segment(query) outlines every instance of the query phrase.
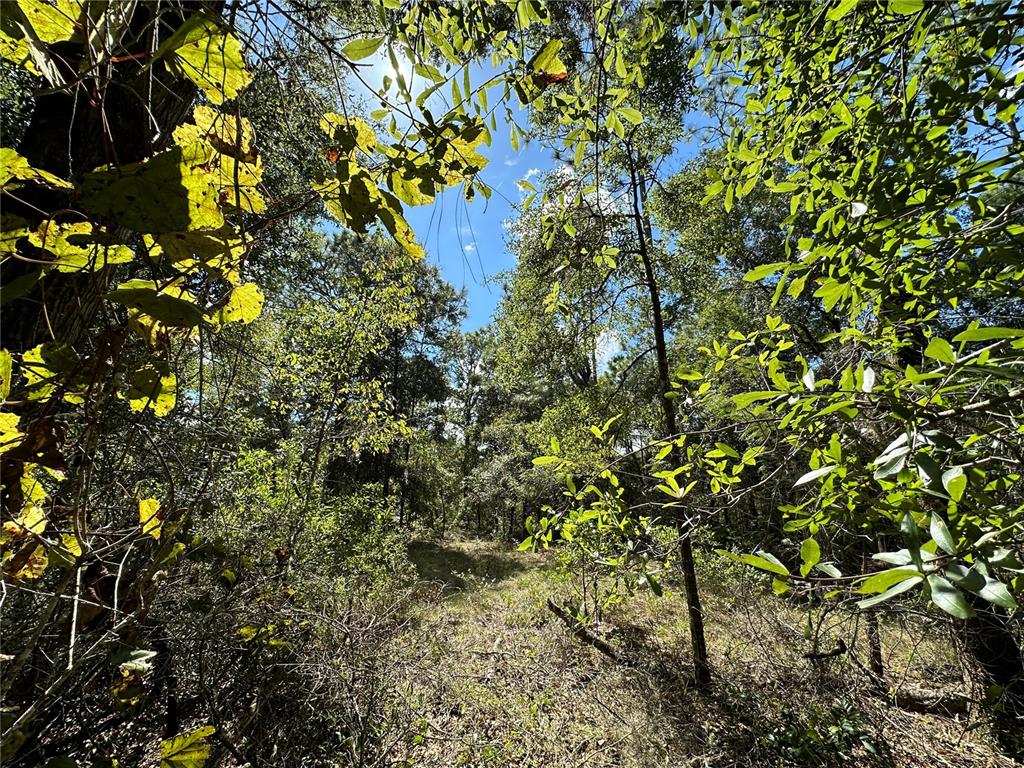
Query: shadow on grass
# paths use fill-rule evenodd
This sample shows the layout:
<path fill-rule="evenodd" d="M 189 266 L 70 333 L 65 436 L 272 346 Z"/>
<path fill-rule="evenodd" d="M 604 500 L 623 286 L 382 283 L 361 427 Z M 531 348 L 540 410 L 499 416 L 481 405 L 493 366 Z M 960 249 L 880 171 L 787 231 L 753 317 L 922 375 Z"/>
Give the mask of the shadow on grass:
<path fill-rule="evenodd" d="M 453 546 L 447 546 L 429 541 L 413 541 L 408 544 L 408 554 L 421 579 L 442 584 L 446 594 L 479 587 L 484 582 L 495 582 L 507 579 L 535 566 L 516 558 L 513 552 L 506 553 L 491 551 L 472 552 Z"/>
<path fill-rule="evenodd" d="M 894 758 L 882 732 L 871 723 L 871 715 L 858 709 L 854 690 L 844 691 L 843 681 L 825 676 L 810 688 L 795 671 L 790 679 L 781 679 L 766 688 L 762 682 L 738 669 L 719 669 L 713 684 L 702 692 L 694 687 L 692 665 L 676 653 L 664 651 L 642 626 L 618 623 L 609 638 L 635 662 L 632 682 L 654 721 L 665 716 L 674 740 L 690 749 L 714 755 L 718 764 L 724 767 L 786 765 L 795 768 L 837 768 L 854 765 L 866 768 L 893 768 Z"/>

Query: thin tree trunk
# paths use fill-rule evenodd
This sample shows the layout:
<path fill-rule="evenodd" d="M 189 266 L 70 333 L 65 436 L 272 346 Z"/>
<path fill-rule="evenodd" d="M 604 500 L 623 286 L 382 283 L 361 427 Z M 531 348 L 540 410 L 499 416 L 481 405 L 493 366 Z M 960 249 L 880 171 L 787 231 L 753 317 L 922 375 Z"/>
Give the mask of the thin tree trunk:
<path fill-rule="evenodd" d="M 879 677 L 880 679 L 884 679 L 884 665 L 879 627 L 877 615 L 874 611 L 866 611 L 865 616 L 866 631 L 869 648 L 869 667 L 872 673 Z"/>
<path fill-rule="evenodd" d="M 646 197 L 646 187 L 637 173 L 630 155 L 630 171 L 633 212 L 637 231 L 638 247 L 652 309 L 652 321 L 660 391 L 659 399 L 663 417 L 665 437 L 670 438 L 677 434 L 676 414 L 673 400 L 665 396 L 671 389 L 671 385 L 660 293 L 647 244 L 653 240 L 650 222 L 644 214 L 642 205 Z M 680 550 L 680 566 L 682 571 L 688 612 L 691 646 L 694 659 L 694 679 L 698 686 L 705 687 L 710 683 L 711 673 L 706 644 L 703 616 L 689 531 L 682 531 Z M 674 448 L 669 457 L 674 460 L 677 456 Z"/>

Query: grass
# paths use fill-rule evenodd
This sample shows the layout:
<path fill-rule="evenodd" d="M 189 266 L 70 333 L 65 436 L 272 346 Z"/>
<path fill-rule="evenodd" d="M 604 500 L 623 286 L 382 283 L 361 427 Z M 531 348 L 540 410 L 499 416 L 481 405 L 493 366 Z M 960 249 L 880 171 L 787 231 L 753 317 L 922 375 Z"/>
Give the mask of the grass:
<path fill-rule="evenodd" d="M 415 727 L 410 746 L 410 763 L 419 766 L 500 766 L 645 768 L 695 766 L 852 765 L 905 766 L 1009 766 L 971 723 L 903 712 L 867 691 L 862 675 L 844 656 L 822 662 L 804 660 L 806 615 L 802 608 L 765 594 L 758 585 L 705 569 L 704 590 L 708 641 L 716 673 L 713 690 L 699 694 L 690 687 L 687 654 L 688 625 L 681 595 L 667 591 L 663 598 L 640 592 L 607 612 L 602 628 L 612 642 L 643 661 L 635 669 L 617 665 L 575 640 L 545 607 L 547 597 L 568 597 L 573 584 L 559 573 L 553 558 L 520 552 L 487 542 L 458 541 L 446 544 L 415 542 L 408 553 L 427 587 L 397 648 L 399 689 Z M 882 627 L 889 680 L 965 688 L 951 648 L 940 636 L 921 641 L 920 627 L 891 625 Z M 834 616 L 823 625 L 820 647 L 828 648 L 842 635 L 864 659 L 863 632 L 849 617 Z"/>

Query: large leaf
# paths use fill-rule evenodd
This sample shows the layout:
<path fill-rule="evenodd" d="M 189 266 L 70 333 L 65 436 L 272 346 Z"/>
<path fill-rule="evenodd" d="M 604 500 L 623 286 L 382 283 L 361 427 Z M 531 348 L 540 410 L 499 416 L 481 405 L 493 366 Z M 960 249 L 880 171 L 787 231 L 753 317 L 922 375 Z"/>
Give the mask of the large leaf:
<path fill-rule="evenodd" d="M 860 609 L 869 609 L 889 600 L 909 590 L 917 585 L 920 581 L 920 573 L 907 578 L 891 587 L 881 594 L 875 596 L 861 601 L 857 604 Z"/>
<path fill-rule="evenodd" d="M 225 305 L 217 310 L 216 321 L 221 325 L 232 322 L 250 323 L 258 317 L 262 310 L 264 297 L 258 286 L 253 283 L 246 283 L 234 288 L 231 292 Z"/>
<path fill-rule="evenodd" d="M 189 293 L 178 285 L 173 285 L 162 288 L 154 281 L 143 279 L 133 279 L 120 284 L 106 295 L 108 299 L 132 308 L 138 309 L 168 326 L 181 327 L 191 327 L 197 325 L 203 319 L 203 313 Z"/>
<path fill-rule="evenodd" d="M 933 512 L 930 519 L 930 534 L 938 546 L 948 554 L 953 555 L 957 554 L 956 542 L 949 531 L 944 520 L 935 512 Z"/>
<path fill-rule="evenodd" d="M 367 153 L 371 152 L 376 146 L 377 140 L 376 135 L 372 129 L 363 119 L 356 117 L 349 118 L 334 112 L 327 112 L 320 121 L 320 128 L 337 144 L 342 152 L 349 153 L 358 148 Z"/>
<path fill-rule="evenodd" d="M 184 147 L 174 147 L 143 162 L 99 170 L 85 174 L 82 184 L 81 202 L 84 207 L 116 224 L 144 233 L 161 233 L 181 231 L 218 229 L 225 223 L 218 204 L 217 178 L 210 172 L 210 165 L 218 156 L 212 146 L 204 141 L 197 141 Z"/>
<path fill-rule="evenodd" d="M 563 42 L 558 39 L 551 39 L 529 60 L 528 67 L 535 75 L 547 78 L 551 82 L 558 82 L 565 79 L 567 73 L 566 66 L 558 56 L 563 46 Z"/>
<path fill-rule="evenodd" d="M 256 161 L 255 135 L 250 121 L 200 104 L 193 111 L 193 122 L 180 125 L 173 131 L 173 137 L 176 144 L 186 146 L 199 140 L 206 141 L 220 153 L 247 162 Z"/>
<path fill-rule="evenodd" d="M 50 44 L 70 40 L 81 26 L 83 7 L 81 0 L 17 0 L 17 4 L 28 21 L 39 40 L 44 43 Z"/>
<path fill-rule="evenodd" d="M 794 487 L 800 486 L 811 482 L 832 472 L 837 466 L 830 464 L 811 471 L 803 475 L 794 483 Z"/>
<path fill-rule="evenodd" d="M 169 371 L 164 366 L 148 365 L 132 372 L 129 376 L 129 388 L 126 396 L 133 411 L 140 412 L 150 408 L 156 416 L 161 417 L 171 412 L 176 404 L 177 382 L 175 374 Z"/>
<path fill-rule="evenodd" d="M 0 187 L 13 190 L 19 187 L 18 181 L 24 181 L 48 187 L 62 189 L 73 189 L 72 184 L 46 171 L 31 167 L 28 160 L 11 148 L 0 148 Z"/>
<path fill-rule="evenodd" d="M 789 576 L 790 572 L 779 560 L 769 553 L 763 552 L 759 552 L 756 554 L 742 554 L 738 555 L 726 550 L 716 549 L 717 553 L 739 563 L 751 566 L 763 571 L 782 576 Z"/>
<path fill-rule="evenodd" d="M 241 282 L 239 271 L 243 259 L 251 242 L 245 234 L 226 225 L 218 230 L 164 233 L 145 238 L 150 258 L 157 261 L 166 256 L 178 270 L 190 271 L 198 265 L 215 277 L 224 279 L 236 285 Z"/>
<path fill-rule="evenodd" d="M 11 386 L 13 363 L 12 356 L 8 350 L 4 349 L 0 349 L 0 400 L 6 400 L 10 393 Z"/>
<path fill-rule="evenodd" d="M 143 534 L 151 536 L 155 539 L 159 540 L 162 532 L 162 520 L 159 515 L 160 503 L 157 499 L 150 498 L 139 500 L 138 505 L 140 527 Z"/>
<path fill-rule="evenodd" d="M 930 589 L 932 602 L 945 612 L 959 619 L 966 619 L 974 616 L 974 611 L 960 592 L 945 578 L 936 574 L 932 574 L 927 577 L 927 582 Z"/>
<path fill-rule="evenodd" d="M 348 43 L 342 47 L 342 54 L 348 59 L 352 61 L 358 61 L 366 58 L 374 54 L 380 48 L 384 41 L 385 37 L 373 37 L 371 38 L 359 38 Z"/>
<path fill-rule="evenodd" d="M 90 222 L 60 223 L 49 220 L 42 223 L 37 230 L 29 234 L 28 240 L 33 246 L 49 252 L 55 257 L 51 264 L 58 272 L 94 271 L 111 264 L 131 262 L 135 255 L 129 246 L 115 242 L 101 229 L 95 229 Z"/>
<path fill-rule="evenodd" d="M 239 40 L 223 28 L 220 21 L 202 12 L 189 17 L 175 33 L 162 44 L 157 52 L 157 58 L 163 58 L 170 72 L 191 80 L 200 87 L 211 102 L 218 105 L 237 96 L 251 82 L 251 74 L 247 71 Z"/>
<path fill-rule="evenodd" d="M 29 400 L 45 400 L 59 387 L 64 389 L 63 399 L 69 402 L 78 403 L 82 402 L 81 396 L 75 393 L 72 379 L 80 366 L 80 358 L 71 347 L 64 343 L 46 342 L 26 351 L 22 356 L 21 372 L 25 379 Z"/>
<path fill-rule="evenodd" d="M 801 576 L 807 576 L 820 560 L 821 554 L 820 546 L 814 538 L 808 538 L 802 543 L 800 552 L 802 563 L 800 569 Z"/>
<path fill-rule="evenodd" d="M 860 586 L 857 591 L 862 594 L 875 594 L 884 592 L 892 587 L 909 579 L 923 579 L 923 574 L 913 568 L 898 567 L 879 572 L 866 579 Z"/>
<path fill-rule="evenodd" d="M 192 731 L 161 742 L 161 761 L 160 768 L 203 768 L 209 757 L 210 749 L 207 738 L 216 732 L 216 728 L 212 726 L 203 726 Z"/>
<path fill-rule="evenodd" d="M 26 434 L 19 429 L 20 421 L 20 416 L 14 413 L 0 412 L 0 455 L 20 444 Z"/>

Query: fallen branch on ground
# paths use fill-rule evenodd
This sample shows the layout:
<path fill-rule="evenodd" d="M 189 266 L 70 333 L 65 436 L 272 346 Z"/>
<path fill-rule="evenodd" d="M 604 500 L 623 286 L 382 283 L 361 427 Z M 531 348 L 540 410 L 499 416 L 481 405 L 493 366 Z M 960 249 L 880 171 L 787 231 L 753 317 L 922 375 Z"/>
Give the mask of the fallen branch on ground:
<path fill-rule="evenodd" d="M 558 617 L 578 640 L 594 648 L 604 655 L 617 663 L 629 666 L 636 666 L 637 662 L 580 623 L 564 608 L 557 605 L 552 599 L 548 598 L 547 603 L 548 609 Z"/>

